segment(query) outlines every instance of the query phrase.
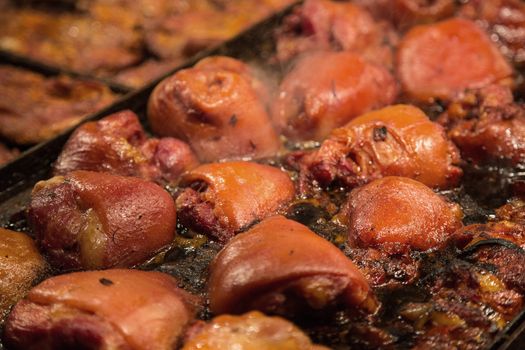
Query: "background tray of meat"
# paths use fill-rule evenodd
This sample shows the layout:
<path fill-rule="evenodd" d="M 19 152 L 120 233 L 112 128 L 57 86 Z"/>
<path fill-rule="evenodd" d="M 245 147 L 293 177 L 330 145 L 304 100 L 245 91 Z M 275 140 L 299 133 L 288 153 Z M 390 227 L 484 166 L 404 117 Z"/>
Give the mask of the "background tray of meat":
<path fill-rule="evenodd" d="M 2 306 L 4 315 L 3 341 L 6 348 L 78 347 L 85 346 L 145 349 L 153 343 L 164 349 L 227 349 L 234 343 L 249 348 L 336 349 L 522 349 L 525 283 L 525 237 L 523 165 L 525 161 L 525 108 L 523 101 L 520 35 L 525 15 L 525 5 L 517 1 L 371 1 L 340 2 L 309 0 L 268 20 L 184 66 L 160 82 L 153 83 L 106 108 L 76 130 L 63 133 L 0 170 L 0 222 L 8 231 L 1 231 L 0 266 L 8 266 L 2 293 L 10 298 Z"/>

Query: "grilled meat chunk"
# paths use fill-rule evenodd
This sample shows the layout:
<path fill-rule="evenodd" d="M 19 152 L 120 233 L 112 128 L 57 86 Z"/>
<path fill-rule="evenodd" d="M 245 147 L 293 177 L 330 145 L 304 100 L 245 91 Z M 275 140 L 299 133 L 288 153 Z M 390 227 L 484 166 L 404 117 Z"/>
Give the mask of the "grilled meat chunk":
<path fill-rule="evenodd" d="M 7 163 L 13 159 L 17 156 L 19 152 L 15 149 L 9 149 L 4 145 L 0 142 L 0 166 L 1 166 L 6 163 Z"/>
<path fill-rule="evenodd" d="M 192 168 L 198 164 L 196 157 L 187 144 L 174 138 L 148 139 L 136 115 L 130 111 L 121 111 L 95 122 L 89 122 L 76 129 L 64 147 L 57 161 L 54 165 L 54 175 L 64 175 L 76 170 L 85 170 L 110 173 L 125 176 L 134 176 L 164 184 L 175 182 L 183 172 Z"/>
<path fill-rule="evenodd" d="M 189 333 L 193 333 L 185 344 L 182 350 L 229 350 L 233 348 L 240 350 L 320 350 L 328 348 L 312 344 L 311 340 L 300 329 L 290 322 L 280 317 L 269 317 L 257 311 L 253 311 L 239 316 L 228 315 L 224 315 L 214 318 L 209 324 L 197 324 Z"/>
<path fill-rule="evenodd" d="M 442 248 L 453 233 L 462 226 L 462 211 L 458 204 L 448 202 L 429 188 L 421 183 L 412 179 L 399 177 L 386 177 L 373 181 L 352 191 L 347 202 L 343 207 L 339 216 L 348 225 L 349 240 L 362 247 L 374 247 L 392 253 L 400 253 L 412 249 L 424 251 L 435 248 Z"/>
<path fill-rule="evenodd" d="M 323 140 L 334 128 L 342 126 L 354 118 L 373 109 L 381 108 L 394 102 L 397 91 L 396 81 L 384 67 L 368 63 L 361 56 L 348 52 L 316 52 L 308 55 L 299 60 L 293 68 L 285 77 L 280 87 L 277 100 L 273 107 L 272 117 L 279 130 L 285 135 L 293 140 Z M 311 73 L 315 68 L 315 74 Z"/>
<path fill-rule="evenodd" d="M 140 179 L 86 171 L 75 171 L 64 176 L 60 176 L 38 183 L 33 190 L 28 213 L 28 218 L 40 248 L 47 256 L 52 266 L 62 270 L 79 269 L 97 269 L 115 267 L 129 267 L 144 261 L 173 240 L 176 221 L 176 212 L 174 203 L 171 197 L 165 190 L 153 183 Z"/>
<path fill-rule="evenodd" d="M 179 221 L 184 225 L 224 243 L 254 222 L 274 214 L 281 208 L 293 199 L 295 192 L 294 184 L 286 173 L 274 167 L 250 162 L 227 162 L 225 163 L 214 163 L 203 165 L 183 175 L 180 186 L 185 187 L 184 191 L 179 195 L 176 202 Z"/>
<path fill-rule="evenodd" d="M 116 270 L 71 273 L 50 278 L 31 290 L 25 299 L 19 302 L 10 314 L 5 328 L 4 339 L 10 349 L 36 349 L 40 350 L 63 349 L 118 349 L 141 350 L 151 349 L 153 343 L 155 349 L 164 350 L 175 349 L 185 329 L 194 317 L 197 298 L 177 287 L 177 281 L 171 276 L 157 272 L 149 272 L 133 270 Z"/>
<path fill-rule="evenodd" d="M 440 117 L 438 121 L 448 129 L 448 136 L 459 148 L 463 158 L 477 165 L 497 163 L 516 166 L 525 164 L 525 108 L 522 104 L 514 102 L 511 90 L 507 87 L 496 85 L 491 85 L 481 89 L 468 91 L 456 97 L 445 112 Z"/>
<path fill-rule="evenodd" d="M 301 191 L 307 191 L 313 181 L 324 187 L 332 185 L 342 185 L 348 188 L 352 188 L 385 176 L 402 176 L 412 178 L 430 187 L 449 188 L 457 184 L 462 174 L 462 170 L 457 165 L 460 161 L 458 149 L 448 140 L 442 127 L 438 124 L 433 122 L 418 108 L 408 105 L 396 105 L 368 113 L 356 118 L 342 128 L 335 129 L 322 144 L 319 150 L 305 154 L 295 154 L 290 157 L 292 162 L 296 163 L 301 173 Z"/>
<path fill-rule="evenodd" d="M 19 144 L 33 144 L 49 139 L 64 130 L 80 122 L 83 117 L 104 107 L 113 101 L 115 96 L 107 87 L 98 82 L 82 80 L 76 80 L 63 76 L 46 78 L 38 74 L 9 66 L 0 66 L 0 94 L 2 98 L 0 102 L 0 135 Z"/>
<path fill-rule="evenodd" d="M 338 303 L 374 312 L 377 305 L 367 281 L 359 270 L 340 250 L 299 223 L 280 216 L 275 216 L 266 219 L 245 233 L 239 234 L 230 241 L 217 256 L 211 265 L 208 289 L 211 310 L 215 313 L 241 313 L 252 309 L 279 315 L 296 316 L 309 310 L 326 310 Z"/>
<path fill-rule="evenodd" d="M 472 21 L 457 18 L 431 24 L 413 27 L 404 37 L 399 45 L 397 71 L 405 94 L 409 98 L 422 103 L 428 103 L 438 99 L 447 101 L 466 89 L 479 88 L 494 83 L 509 83 L 512 73 L 512 68 L 486 34 Z"/>
<path fill-rule="evenodd" d="M 224 159 L 273 156 L 279 149 L 280 145 L 277 133 L 273 129 L 269 116 L 254 84 L 254 78 L 250 79 L 244 70 L 240 73 L 238 67 L 245 65 L 240 62 L 236 65 L 225 65 L 221 61 L 211 60 L 189 69 L 182 70 L 160 83 L 151 95 L 148 106 L 148 117 L 153 130 L 160 135 L 177 137 L 189 143 L 201 161 L 206 162 Z"/>

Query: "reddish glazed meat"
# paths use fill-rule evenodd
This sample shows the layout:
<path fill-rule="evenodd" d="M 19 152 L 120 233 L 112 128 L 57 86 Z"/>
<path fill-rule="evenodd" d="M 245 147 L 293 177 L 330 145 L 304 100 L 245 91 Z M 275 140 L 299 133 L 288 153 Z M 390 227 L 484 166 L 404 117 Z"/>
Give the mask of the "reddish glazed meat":
<path fill-rule="evenodd" d="M 313 181 L 324 187 L 336 184 L 348 187 L 354 187 L 384 176 L 402 176 L 415 179 L 430 187 L 447 188 L 455 186 L 463 173 L 457 165 L 460 161 L 458 149 L 446 138 L 443 128 L 438 124 L 433 122 L 418 108 L 408 105 L 396 105 L 362 115 L 341 128 L 334 130 L 328 139 L 324 141 L 319 150 L 306 155 L 299 159 L 302 181 L 302 190 Z"/>
<path fill-rule="evenodd" d="M 410 249 L 421 250 L 426 250 L 443 247 L 447 240 L 456 230 L 462 226 L 462 211 L 458 204 L 448 202 L 429 188 L 421 183 L 412 179 L 400 177 L 386 177 L 371 182 L 352 191 L 347 202 L 341 210 L 340 217 L 348 225 L 349 240 L 362 247 L 380 248 L 391 253 L 397 253 L 406 251 Z"/>
<path fill-rule="evenodd" d="M 290 322 L 280 317 L 269 317 L 257 311 L 253 311 L 240 316 L 224 315 L 215 318 L 208 324 L 195 326 L 193 331 L 196 333 L 185 344 L 182 350 L 229 350 L 233 349 L 240 350 L 317 350 L 328 349 L 326 347 L 313 345 L 311 341 L 300 329 Z"/>
<path fill-rule="evenodd" d="M 11 306 L 23 297 L 37 280 L 43 276 L 47 269 L 47 265 L 45 261 L 38 251 L 32 239 L 25 234 L 12 231 L 0 228 L 0 296 L 0 323 L 2 323 L 4 316 Z"/>
<path fill-rule="evenodd" d="M 188 227 L 224 242 L 228 241 L 235 234 L 255 222 L 273 214 L 293 199 L 295 192 L 294 184 L 286 173 L 274 167 L 250 162 L 228 162 L 226 163 L 215 163 L 203 165 L 183 175 L 180 185 L 186 188 L 177 199 L 177 207 L 179 222 Z"/>
<path fill-rule="evenodd" d="M 46 181 L 38 182 L 33 191 L 28 214 L 28 218 L 41 250 L 48 256 L 50 262 L 54 267 L 65 270 L 72 269 L 97 269 L 113 267 L 129 267 L 144 261 L 173 240 L 176 221 L 175 205 L 170 195 L 163 189 L 157 185 L 141 179 L 84 171 L 76 171 L 63 176 L 58 176 Z"/>
<path fill-rule="evenodd" d="M 185 171 L 195 167 L 198 163 L 197 159 L 187 144 L 174 138 L 148 139 L 147 138 L 137 116 L 131 111 L 122 111 L 109 116 L 99 121 L 86 123 L 77 129 L 72 135 L 64 147 L 54 167 L 54 175 L 63 175 L 76 170 L 86 170 L 109 173 L 126 176 L 134 176 L 153 181 L 163 184 L 173 182 Z"/>
<path fill-rule="evenodd" d="M 448 135 L 461 151 L 462 157 L 476 164 L 485 164 L 497 161 L 502 161 L 513 166 L 525 164 L 525 107 L 521 104 L 515 103 L 510 88 L 498 85 L 491 85 L 479 90 L 469 91 L 459 95 L 450 105 L 445 113 L 441 115 L 439 121 L 449 130 Z"/>
<path fill-rule="evenodd" d="M 160 83 L 150 97 L 148 108 L 148 117 L 154 131 L 160 135 L 177 137 L 189 143 L 203 163 L 223 159 L 273 156 L 280 148 L 278 136 L 272 127 L 269 116 L 251 79 L 247 78 L 245 73 L 224 65 L 224 64 L 201 64 L 193 68 L 182 70 Z"/>
<path fill-rule="evenodd" d="M 280 216 L 274 216 L 263 221 L 248 231 L 233 238 L 216 257 L 211 266 L 208 288 L 211 310 L 215 313 L 240 313 L 252 309 L 289 316 L 309 310 L 321 310 L 338 303 L 371 311 L 375 310 L 376 303 L 366 279 L 358 269 L 340 250 L 299 223 Z"/>
<path fill-rule="evenodd" d="M 9 316 L 4 333 L 4 341 L 10 349 L 50 350 L 55 349 L 117 349 L 142 350 L 151 349 L 168 350 L 175 349 L 185 329 L 194 317 L 197 298 L 178 288 L 176 280 L 171 276 L 157 272 L 149 272 L 133 270 L 107 270 L 66 274 L 48 279 L 31 290 L 25 299 L 18 303 Z"/>
<path fill-rule="evenodd" d="M 522 66 L 525 62 L 525 4 L 519 0 L 493 0 L 489 1 L 477 0 L 470 0 L 463 5 L 459 11 L 459 15 L 473 20 L 477 20 L 477 24 L 487 31 L 491 35 L 496 36 L 496 42 L 504 56 L 505 56 L 515 64 Z"/>
<path fill-rule="evenodd" d="M 469 88 L 479 88 L 495 82 L 502 82 L 512 76 L 512 69 L 490 39 L 474 22 L 463 19 L 451 19 L 428 25 L 423 25 L 415 27 L 408 32 L 400 43 L 398 54 L 398 72 L 404 91 L 408 97 L 421 102 L 430 102 L 434 99 L 448 100 L 458 93 Z"/>
<path fill-rule="evenodd" d="M 299 60 L 294 67 L 286 76 L 281 84 L 277 101 L 273 107 L 273 118 L 280 131 L 293 140 L 322 140 L 335 128 L 344 125 L 352 119 L 368 111 L 388 105 L 394 102 L 398 90 L 394 79 L 386 69 L 380 66 L 368 63 L 358 55 L 348 52 L 320 52 L 310 54 Z M 316 74 L 311 74 L 313 68 Z"/>
<path fill-rule="evenodd" d="M 375 22 L 369 13 L 361 7 L 349 2 L 338 2 L 327 0 L 308 0 L 292 14 L 284 19 L 284 22 L 277 37 L 277 60 L 281 61 L 287 61 L 306 51 L 324 50 L 349 51 L 360 53 L 368 60 L 388 66 L 391 62 L 391 49 L 384 43 L 389 41 L 387 28 Z"/>

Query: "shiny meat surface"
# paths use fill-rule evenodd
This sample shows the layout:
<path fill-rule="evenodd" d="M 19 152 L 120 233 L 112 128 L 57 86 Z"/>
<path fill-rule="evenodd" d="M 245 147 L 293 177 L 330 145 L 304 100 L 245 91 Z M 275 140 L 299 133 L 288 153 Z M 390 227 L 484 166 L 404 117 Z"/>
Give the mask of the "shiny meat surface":
<path fill-rule="evenodd" d="M 191 337 L 184 345 L 183 350 L 229 350 L 233 348 L 237 350 L 320 350 L 328 348 L 314 345 L 307 336 L 297 327 L 290 322 L 280 317 L 269 317 L 257 311 L 253 311 L 240 316 L 224 315 L 214 318 L 210 323 L 203 325 L 198 325 L 194 331 L 196 334 Z"/>
<path fill-rule="evenodd" d="M 374 247 L 392 253 L 399 253 L 410 249 L 423 250 L 443 248 L 451 235 L 462 226 L 461 220 L 463 215 L 460 207 L 455 203 L 449 203 L 422 183 L 404 177 L 385 177 L 369 183 L 352 191 L 347 202 L 343 207 L 339 216 L 346 224 L 348 228 L 348 239 L 362 247 Z"/>
<path fill-rule="evenodd" d="M 276 102 L 274 103 L 272 117 L 280 132 L 294 140 L 322 140 L 328 136 L 333 129 L 342 126 L 354 118 L 364 113 L 393 103 L 396 97 L 397 89 L 395 80 L 385 68 L 374 64 L 367 63 L 361 56 L 348 52 L 324 52 L 310 54 L 300 59 L 286 76 L 281 84 Z M 314 68 L 316 73 L 312 74 Z"/>
<path fill-rule="evenodd" d="M 291 160 L 297 163 L 301 173 L 301 190 L 304 191 L 311 187 L 314 181 L 321 186 L 340 185 L 351 188 L 361 185 L 383 176 L 404 176 L 417 180 L 430 187 L 447 188 L 455 186 L 461 178 L 462 170 L 457 166 L 460 160 L 457 148 L 448 140 L 442 127 L 432 121 L 418 108 L 408 105 L 395 105 L 365 114 L 354 119 L 342 128 L 335 129 L 318 150 L 302 155 L 300 154 Z"/>
<path fill-rule="evenodd" d="M 72 79 L 64 76 L 47 78 L 35 73 L 11 66 L 3 65 L 0 69 L 0 94 L 2 98 L 0 102 L 0 135 L 14 142 L 21 144 L 32 144 L 44 141 L 56 135 L 62 131 L 80 122 L 82 118 L 101 109 L 112 102 L 116 96 L 105 86 L 98 82 Z"/>
<path fill-rule="evenodd" d="M 12 305 L 25 296 L 34 283 L 44 276 L 48 269 L 47 264 L 38 251 L 32 239 L 25 234 L 0 228 L 0 296 L 0 324 Z"/>
<path fill-rule="evenodd" d="M 171 197 L 162 187 L 142 179 L 85 171 L 76 171 L 63 176 L 59 176 L 37 183 L 34 187 L 28 213 L 28 218 L 36 238 L 37 244 L 47 257 L 52 266 L 61 270 L 84 269 L 98 269 L 114 267 L 131 267 L 148 259 L 173 240 L 176 221 L 176 209 Z"/>
<path fill-rule="evenodd" d="M 262 99 L 252 80 L 243 72 L 239 72 L 237 65 L 232 69 L 231 65 L 224 65 L 219 61 L 207 61 L 207 64 L 198 64 L 196 67 L 182 70 L 162 81 L 155 89 L 150 97 L 148 105 L 148 117 L 153 131 L 162 136 L 177 137 L 189 143 L 201 161 L 207 162 L 223 159 L 270 157 L 276 154 L 280 146 L 278 136 L 274 130 Z M 239 61 L 238 65 L 242 66 L 245 64 Z"/>
<path fill-rule="evenodd" d="M 183 290 L 177 287 L 177 280 L 166 274 L 133 270 L 108 270 L 73 273 L 50 278 L 31 290 L 25 299 L 16 305 L 7 322 L 4 336 L 8 346 L 13 349 L 124 349 L 142 350 L 151 349 L 151 345 L 155 343 L 155 349 L 168 350 L 175 348 L 185 329 L 194 317 L 197 299 Z M 143 325 L 155 325 L 149 327 Z"/>
<path fill-rule="evenodd" d="M 513 72 L 511 67 L 490 39 L 488 35 L 473 22 L 465 19 L 450 19 L 441 22 L 413 27 L 403 38 L 400 43 L 397 55 L 397 70 L 404 92 L 408 98 L 421 102 L 431 102 L 436 99 L 449 100 L 458 93 L 470 88 L 480 88 L 492 83 L 507 83 Z M 473 64 L 464 64 L 469 61 Z"/>
<path fill-rule="evenodd" d="M 306 313 L 310 310 L 322 310 L 339 303 L 373 312 L 377 305 L 367 281 L 359 270 L 340 250 L 299 223 L 280 216 L 274 216 L 263 221 L 246 232 L 235 237 L 222 249 L 211 265 L 208 289 L 211 310 L 215 313 L 240 313 L 253 309 L 274 314 L 285 315 L 289 317 Z"/>
<path fill-rule="evenodd" d="M 213 163 L 200 166 L 184 174 L 179 185 L 184 189 L 177 199 L 177 210 L 180 223 L 223 243 L 228 241 L 235 234 L 241 231 L 253 223 L 274 214 L 294 198 L 295 192 L 294 184 L 286 173 L 274 167 L 250 162 L 228 162 L 224 163 Z"/>
<path fill-rule="evenodd" d="M 130 111 L 123 111 L 106 117 L 96 122 L 89 122 L 76 129 L 64 147 L 54 166 L 54 175 L 65 175 L 76 170 L 85 170 L 110 173 L 125 176 L 135 176 L 161 184 L 174 183 L 184 171 L 189 170 L 198 165 L 196 157 L 187 144 L 182 141 L 172 138 L 147 138 L 136 114 Z"/>

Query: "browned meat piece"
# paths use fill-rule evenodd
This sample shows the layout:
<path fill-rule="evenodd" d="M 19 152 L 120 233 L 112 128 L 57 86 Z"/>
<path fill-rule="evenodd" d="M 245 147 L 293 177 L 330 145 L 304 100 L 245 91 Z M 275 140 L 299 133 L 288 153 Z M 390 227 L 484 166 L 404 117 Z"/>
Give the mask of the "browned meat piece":
<path fill-rule="evenodd" d="M 244 71 L 239 73 L 238 66 L 244 65 L 241 61 L 235 65 L 223 64 L 224 60 L 207 60 L 193 68 L 182 70 L 161 82 L 152 93 L 148 106 L 148 117 L 153 130 L 160 135 L 177 137 L 189 143 L 201 161 L 206 162 L 224 159 L 274 156 L 280 148 L 278 136 L 274 130 L 264 104 L 254 83 L 255 78 L 249 79 Z"/>
<path fill-rule="evenodd" d="M 360 116 L 341 128 L 334 130 L 328 139 L 323 142 L 319 150 L 305 155 L 299 154 L 292 157 L 292 162 L 297 162 L 301 172 L 301 191 L 306 193 L 314 182 L 324 187 L 335 185 L 341 185 L 352 188 L 385 176 L 402 176 L 415 179 L 430 187 L 449 188 L 457 184 L 462 175 L 462 171 L 457 165 L 460 161 L 458 149 L 446 138 L 443 128 L 438 124 L 433 122 L 418 108 L 408 105 L 397 105 L 388 107 Z"/>
<path fill-rule="evenodd" d="M 499 161 L 514 166 L 525 164 L 525 108 L 522 104 L 514 103 L 511 89 L 498 85 L 491 85 L 484 88 L 460 94 L 450 105 L 445 113 L 440 117 L 440 121 L 448 130 L 448 136 L 460 149 L 463 158 L 477 164 L 485 164 Z"/>
<path fill-rule="evenodd" d="M 216 257 L 211 266 L 208 289 L 211 309 L 213 313 L 240 313 L 250 310 L 258 310 L 271 313 L 292 316 L 314 310 L 325 310 L 331 306 L 340 303 L 370 311 L 375 311 L 377 305 L 367 281 L 359 270 L 340 250 L 299 223 L 280 216 L 276 216 L 264 220 L 245 233 L 238 235 L 231 240 Z"/>
<path fill-rule="evenodd" d="M 0 101 L 0 135 L 20 144 L 31 144 L 43 141 L 78 123 L 83 117 L 104 107 L 115 99 L 115 95 L 105 86 L 100 83 L 92 81 L 76 80 L 66 77 L 60 77 L 46 78 L 41 75 L 10 66 L 0 66 L 0 93 L 2 97 Z"/>
<path fill-rule="evenodd" d="M 177 280 L 166 274 L 133 270 L 106 270 L 74 273 L 57 276 L 49 279 L 32 289 L 26 298 L 17 304 L 10 315 L 5 329 L 4 340 L 10 349 L 46 350 L 59 349 L 125 349 L 142 350 L 151 349 L 168 350 L 175 349 L 181 338 L 185 329 L 194 318 L 197 298 L 177 287 Z"/>
<path fill-rule="evenodd" d="M 1 143 L 0 144 L 0 166 L 1 166 L 6 163 L 7 163 L 13 159 L 19 154 L 18 150 L 14 149 L 9 149 Z"/>
<path fill-rule="evenodd" d="M 511 67 L 485 33 L 474 22 L 463 19 L 452 19 L 441 22 L 413 27 L 405 36 L 400 43 L 397 59 L 397 69 L 405 94 L 410 98 L 423 103 L 431 102 L 436 99 L 448 101 L 457 94 L 469 88 L 479 88 L 494 83 L 508 83 L 513 72 Z"/>
<path fill-rule="evenodd" d="M 323 140 L 334 128 L 342 126 L 354 118 L 373 109 L 381 108 L 394 102 L 397 92 L 396 82 L 389 72 L 383 67 L 368 63 L 358 55 L 348 52 L 320 52 L 310 54 L 300 59 L 289 73 L 285 77 L 280 87 L 277 100 L 273 107 L 273 120 L 283 134 L 294 140 Z M 314 68 L 316 74 L 311 74 Z"/>
<path fill-rule="evenodd" d="M 348 51 L 357 52 L 368 60 L 387 66 L 391 65 L 392 55 L 389 43 L 395 41 L 392 31 L 381 23 L 376 23 L 366 10 L 350 2 L 337 2 L 329 0 L 308 0 L 293 13 L 284 19 L 284 23 L 277 34 L 277 60 L 282 62 L 287 61 L 306 51 L 325 50 Z"/>
<path fill-rule="evenodd" d="M 0 228 L 0 296 L 0 324 L 10 308 L 19 300 L 24 297 L 33 284 L 44 275 L 47 270 L 47 264 L 39 253 L 32 239 L 24 234 Z"/>
<path fill-rule="evenodd" d="M 131 111 L 122 111 L 104 118 L 96 122 L 89 122 L 79 127 L 72 135 L 64 147 L 54 166 L 54 175 L 63 175 L 76 170 L 86 170 L 111 173 L 116 175 L 140 177 L 144 179 L 154 181 L 160 184 L 174 183 L 184 171 L 194 168 L 198 163 L 197 159 L 187 144 L 179 140 L 171 138 L 158 139 L 154 138 L 148 139 L 136 115 Z"/>
<path fill-rule="evenodd" d="M 243 350 L 327 350 L 327 348 L 312 344 L 308 336 L 292 323 L 280 317 L 269 317 L 257 311 L 253 311 L 239 316 L 224 315 L 214 318 L 210 323 L 203 325 L 200 324 L 194 327 L 193 334 L 185 344 L 182 350 L 230 350 L 230 349 Z"/>
<path fill-rule="evenodd" d="M 33 190 L 28 212 L 28 218 L 39 246 L 49 259 L 51 265 L 61 270 L 80 269 L 97 269 L 113 267 L 129 267 L 146 260 L 173 240 L 176 222 L 176 212 L 174 203 L 171 197 L 165 190 L 153 183 L 136 178 L 84 171 L 75 171 L 63 177 L 59 176 L 36 184 Z"/>
<path fill-rule="evenodd" d="M 135 21 L 123 15 L 122 10 L 109 16 L 97 18 L 71 13 L 57 13 L 26 9 L 14 9 L 0 13 L 0 49 L 16 52 L 47 63 L 69 68 L 80 72 L 106 75 L 129 66 L 138 62 L 142 56 L 141 37 Z"/>
<path fill-rule="evenodd" d="M 355 0 L 356 3 L 364 7 L 377 17 L 391 21 L 399 28 L 403 29 L 411 26 L 415 24 L 428 23 L 449 17 L 457 10 L 456 0 Z"/>
<path fill-rule="evenodd" d="M 115 81 L 123 85 L 131 87 L 138 88 L 166 74 L 176 68 L 182 61 L 175 60 L 161 61 L 150 59 L 136 66 L 120 71 L 113 79 Z"/>
<path fill-rule="evenodd" d="M 339 216 L 348 227 L 349 237 L 349 242 L 355 242 L 358 246 L 379 248 L 390 253 L 398 253 L 405 252 L 411 249 L 424 250 L 443 248 L 450 236 L 462 226 L 462 211 L 458 204 L 448 202 L 429 188 L 421 183 L 408 178 L 396 177 L 386 177 L 371 182 L 352 191 L 347 202 L 343 207 Z"/>
<path fill-rule="evenodd" d="M 295 191 L 294 185 L 288 175 L 279 169 L 270 166 L 247 162 L 230 162 L 226 163 L 215 163 L 203 165 L 183 175 L 179 186 L 187 187 L 177 199 L 177 209 L 179 222 L 188 227 L 212 237 L 224 243 L 232 238 L 234 234 L 241 231 L 253 223 L 275 213 L 293 199 Z"/>
<path fill-rule="evenodd" d="M 498 40 L 494 40 L 502 53 L 511 61 L 515 64 L 521 66 L 525 63 L 525 5 L 522 1 L 516 0 L 493 0 L 489 1 L 477 0 L 471 0 L 462 5 L 458 15 L 473 20 L 490 34 L 495 36 Z"/>

